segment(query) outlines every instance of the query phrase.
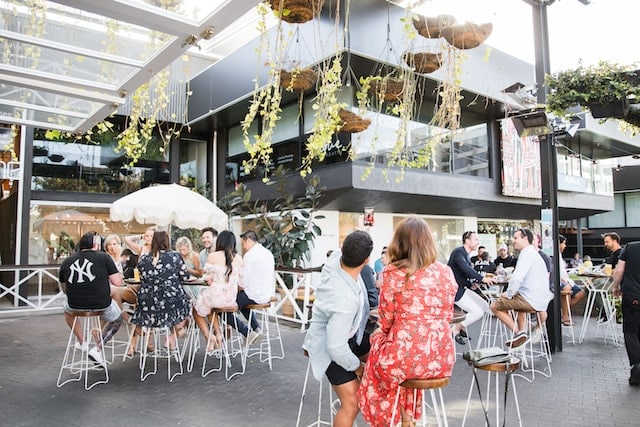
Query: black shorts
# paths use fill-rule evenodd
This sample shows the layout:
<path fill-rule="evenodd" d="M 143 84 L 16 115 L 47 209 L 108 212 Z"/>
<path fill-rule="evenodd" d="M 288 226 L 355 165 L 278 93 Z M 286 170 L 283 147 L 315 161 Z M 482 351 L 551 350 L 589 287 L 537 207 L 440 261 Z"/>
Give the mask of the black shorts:
<path fill-rule="evenodd" d="M 340 385 L 351 381 L 357 379 L 355 372 L 346 370 L 342 367 L 333 361 L 332 361 L 326 371 L 326 375 L 329 381 L 333 385 Z M 350 349 L 356 356 L 360 357 L 369 353 L 370 348 L 369 333 L 365 331 L 362 341 L 360 345 L 357 344 L 355 337 L 351 338 L 348 342 Z"/>

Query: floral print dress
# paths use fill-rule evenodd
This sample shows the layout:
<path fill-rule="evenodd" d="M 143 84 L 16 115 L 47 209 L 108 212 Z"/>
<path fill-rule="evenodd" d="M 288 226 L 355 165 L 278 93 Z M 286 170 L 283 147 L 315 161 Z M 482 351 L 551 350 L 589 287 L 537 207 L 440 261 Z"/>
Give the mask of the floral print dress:
<path fill-rule="evenodd" d="M 394 425 L 401 420 L 396 409 L 396 420 L 390 420 L 398 385 L 407 379 L 430 379 L 450 376 L 454 360 L 452 336 L 449 324 L 453 314 L 454 297 L 458 287 L 450 268 L 438 261 L 425 268 L 419 270 L 405 282 L 405 272 L 392 265 L 387 266 L 382 274 L 383 280 L 379 300 L 379 329 L 370 336 L 371 348 L 358 394 L 359 404 L 365 420 L 373 427 Z M 417 420 L 421 414 L 421 394 L 417 393 L 416 412 L 414 413 L 413 390 L 402 389 L 399 404 Z"/>
<path fill-rule="evenodd" d="M 136 309 L 131 319 L 134 324 L 147 327 L 172 327 L 186 318 L 190 313 L 190 301 L 183 288 L 182 281 L 188 278 L 187 268 L 179 254 L 174 251 L 160 251 L 157 263 L 153 265 L 153 256 L 148 253 L 141 256 L 138 265 L 141 275 L 142 282 L 138 291 Z"/>
<path fill-rule="evenodd" d="M 207 279 L 211 278 L 211 284 L 203 289 L 196 301 L 195 308 L 198 314 L 202 317 L 209 315 L 213 307 L 232 307 L 236 306 L 236 299 L 238 291 L 238 286 L 242 276 L 242 268 L 234 268 L 227 281 L 226 274 L 227 267 L 225 266 L 207 263 L 204 269 L 204 277 Z"/>

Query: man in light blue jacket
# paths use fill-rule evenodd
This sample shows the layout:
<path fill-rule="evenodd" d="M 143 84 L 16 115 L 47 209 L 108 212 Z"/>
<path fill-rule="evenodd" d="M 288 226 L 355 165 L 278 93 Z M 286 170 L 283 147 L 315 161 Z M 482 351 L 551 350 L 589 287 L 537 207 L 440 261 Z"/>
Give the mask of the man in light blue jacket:
<path fill-rule="evenodd" d="M 369 351 L 369 337 L 365 330 L 369 314 L 369 306 L 366 289 L 360 276 L 361 269 L 368 264 L 373 243 L 369 235 L 363 231 L 354 231 L 345 238 L 341 251 L 334 251 L 323 267 L 319 284 L 317 286 L 312 318 L 303 345 L 309 356 L 314 376 L 319 381 L 325 373 L 342 403 L 334 418 L 334 426 L 352 426 L 359 411 L 356 394 L 363 371 L 365 361 Z"/>

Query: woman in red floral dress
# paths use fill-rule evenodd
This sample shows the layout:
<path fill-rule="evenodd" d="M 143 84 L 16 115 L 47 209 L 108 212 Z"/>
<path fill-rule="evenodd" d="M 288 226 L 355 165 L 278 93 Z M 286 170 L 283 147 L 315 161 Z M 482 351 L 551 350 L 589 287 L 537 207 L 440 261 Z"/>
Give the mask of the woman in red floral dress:
<path fill-rule="evenodd" d="M 358 394 L 359 404 L 365 420 L 373 427 L 395 425 L 399 420 L 391 420 L 392 412 L 398 385 L 407 379 L 425 379 L 446 377 L 450 376 L 454 360 L 452 336 L 449 324 L 453 313 L 454 297 L 458 286 L 449 267 L 437 261 L 437 250 L 427 223 L 419 217 L 407 217 L 397 226 L 392 241 L 388 247 L 388 253 L 391 262 L 382 273 L 383 282 L 379 299 L 379 328 L 370 336 L 371 348 Z M 421 398 L 419 392 L 414 412 L 413 391 L 402 389 L 399 402 L 403 426 L 413 426 L 421 414 Z"/>

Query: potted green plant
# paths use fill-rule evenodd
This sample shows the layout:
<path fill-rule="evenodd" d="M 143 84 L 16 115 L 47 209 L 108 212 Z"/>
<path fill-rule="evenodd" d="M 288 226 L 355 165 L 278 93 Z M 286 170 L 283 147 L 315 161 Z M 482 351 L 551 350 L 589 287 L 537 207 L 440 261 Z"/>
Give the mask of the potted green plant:
<path fill-rule="evenodd" d="M 572 108 L 579 106 L 589 109 L 595 118 L 617 118 L 622 119 L 629 113 L 629 100 L 640 98 L 640 77 L 634 72 L 635 66 L 624 66 L 614 63 L 602 61 L 592 66 L 585 66 L 581 64 L 576 68 L 562 71 L 546 76 L 546 82 L 549 92 L 547 99 L 547 110 L 559 116 L 567 116 Z"/>
<path fill-rule="evenodd" d="M 221 209 L 225 210 L 230 217 L 235 216 L 254 218 L 255 230 L 263 245 L 273 253 L 277 267 L 292 268 L 299 268 L 304 267 L 309 258 L 309 250 L 313 247 L 315 238 L 321 234 L 321 228 L 316 224 L 316 220 L 324 218 L 316 213 L 319 202 L 325 188 L 320 186 L 319 178 L 315 175 L 307 179 L 302 178 L 305 184 L 305 194 L 297 197 L 291 195 L 288 185 L 291 181 L 287 170 L 280 166 L 272 172 L 267 182 L 259 185 L 275 185 L 277 196 L 273 201 L 269 202 L 258 199 L 252 200 L 252 191 L 243 183 L 238 184 L 234 191 L 224 196 L 220 202 Z"/>

